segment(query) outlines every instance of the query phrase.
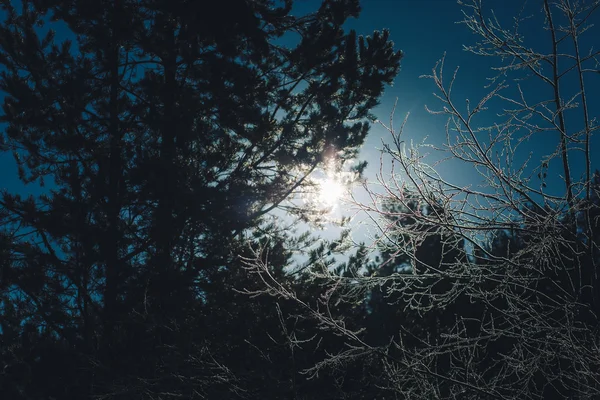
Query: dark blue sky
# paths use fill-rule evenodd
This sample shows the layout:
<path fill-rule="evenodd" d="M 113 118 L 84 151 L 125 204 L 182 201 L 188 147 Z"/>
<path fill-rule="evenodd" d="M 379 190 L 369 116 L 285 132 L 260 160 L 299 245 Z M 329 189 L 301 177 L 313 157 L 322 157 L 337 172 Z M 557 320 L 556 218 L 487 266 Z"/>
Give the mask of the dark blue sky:
<path fill-rule="evenodd" d="M 404 140 L 420 142 L 427 136 L 426 142 L 439 146 L 446 142 L 445 115 L 431 115 L 425 109 L 425 105 L 432 109 L 441 109 L 441 103 L 433 94 L 438 92 L 433 80 L 419 77 L 430 74 L 437 61 L 445 54 L 445 77 L 449 78 L 458 66 L 459 70 L 453 89 L 455 104 L 465 110 L 465 98 L 475 105 L 488 92 L 489 78 L 496 74 L 491 68 L 503 64 L 499 58 L 479 56 L 463 50 L 463 45 L 474 45 L 479 38 L 464 24 L 456 23 L 464 19 L 462 10 L 469 11 L 454 0 L 368 0 L 362 2 L 361 18 L 349 22 L 348 26 L 363 34 L 385 28 L 389 29 L 396 47 L 405 53 L 400 72 L 392 87 L 388 89 L 375 113 L 387 126 L 394 102 L 398 99 L 395 115 L 395 127 L 399 126 L 409 111 L 410 116 L 403 135 Z M 519 28 L 526 46 L 548 54 L 551 50 L 551 34 L 544 27 L 543 0 L 529 0 L 521 14 L 531 17 Z M 521 164 L 531 153 L 530 169 L 538 166 L 542 159 L 556 151 L 559 141 L 559 134 L 556 130 L 534 134 L 530 139 L 520 144 L 516 159 Z M 376 176 L 379 172 L 382 139 L 390 144 L 390 135 L 382 126 L 374 125 L 361 152 L 361 159 L 369 161 L 366 176 L 370 183 L 376 183 Z M 483 0 L 486 17 L 495 16 L 504 28 L 512 28 L 514 20 L 523 7 L 524 0 Z M 437 170 L 444 178 L 458 185 L 478 185 L 483 181 L 472 165 L 457 161 L 443 163 Z M 530 103 L 553 98 L 552 88 L 536 79 L 519 81 Z M 597 117 L 600 113 L 600 73 L 585 75 L 590 117 Z M 548 169 L 547 192 L 557 196 L 565 196 L 560 159 L 556 157 Z M 505 118 L 497 116 L 509 104 L 501 101 L 490 102 L 490 109 L 475 120 L 475 126 L 487 126 L 503 122 Z M 600 38 L 600 14 L 595 14 L 591 21 L 596 25 L 581 37 L 581 50 L 584 54 L 592 47 L 598 50 Z M 573 180 L 581 178 L 584 172 L 584 158 L 581 152 L 573 151 L 569 153 Z M 567 111 L 567 131 L 571 133 L 583 128 L 582 109 Z M 567 100 L 579 90 L 578 78 L 572 73 L 562 81 L 563 100 Z M 517 80 L 527 75 L 521 70 L 508 75 L 505 82 L 511 86 L 503 93 L 511 97 L 517 97 Z M 592 157 L 592 171 L 600 166 L 597 157 L 600 151 L 600 142 L 596 134 L 591 141 Z M 362 240 L 366 230 L 362 227 L 355 231 L 355 238 Z M 563 43 L 559 50 L 572 53 L 572 44 Z M 384 177 L 389 177 L 390 163 L 385 163 L 382 170 Z M 369 202 L 369 198 L 359 193 L 357 197 L 360 201 Z M 433 152 L 432 160 L 443 157 L 440 153 Z M 320 2 L 308 0 L 304 4 L 314 6 Z M 559 66 L 564 69 L 564 62 Z M 377 191 L 377 184 L 372 189 Z"/>
<path fill-rule="evenodd" d="M 392 88 L 387 90 L 382 102 L 375 113 L 386 125 L 396 97 L 399 101 L 396 109 L 395 126 L 399 126 L 406 114 L 411 112 L 403 139 L 421 141 L 426 135 L 428 143 L 440 145 L 445 141 L 445 125 L 447 118 L 442 115 L 430 115 L 425 109 L 425 105 L 438 110 L 441 104 L 432 94 L 438 91 L 433 81 L 419 76 L 429 75 L 436 62 L 446 53 L 444 74 L 448 79 L 456 67 L 460 66 L 453 90 L 453 96 L 458 106 L 464 109 L 466 97 L 475 105 L 489 90 L 484 87 L 490 82 L 486 79 L 495 74 L 491 67 L 501 65 L 501 60 L 494 57 L 482 57 L 463 50 L 463 45 L 473 45 L 480 38 L 471 32 L 465 24 L 456 24 L 463 19 L 462 8 L 455 0 L 371 0 L 363 2 L 363 11 L 359 19 L 351 22 L 349 26 L 365 34 L 375 29 L 388 28 L 397 48 L 405 52 L 401 70 Z M 543 52 L 550 52 L 550 32 L 544 29 L 542 0 L 529 0 L 522 15 L 532 15 L 520 28 L 525 45 Z M 555 151 L 559 140 L 558 132 L 549 131 L 534 135 L 519 148 L 517 159 L 521 162 L 532 152 L 530 168 L 539 165 L 541 159 Z M 500 24 L 507 28 L 512 28 L 513 20 L 525 3 L 520 0 L 482 0 L 487 16 L 492 17 L 492 8 Z M 382 147 L 381 138 L 389 142 L 389 134 L 381 126 L 374 126 L 362 151 L 361 158 L 368 160 L 371 164 L 366 176 L 372 181 L 379 170 L 379 153 L 376 149 Z M 446 163 L 437 171 L 453 182 L 461 185 L 482 182 L 473 167 L 461 162 Z M 600 115 L 600 73 L 585 75 L 589 112 L 592 117 Z M 539 79 L 529 79 L 521 83 L 530 102 L 553 98 L 552 89 L 547 85 L 540 84 Z M 557 157 L 550 165 L 546 190 L 555 195 L 563 196 L 565 189 L 559 174 L 563 174 Z M 580 45 L 582 53 L 587 53 L 590 47 L 599 48 L 600 34 L 598 29 L 600 14 L 596 14 L 591 21 L 597 25 L 582 36 Z M 509 104 L 498 101 L 490 103 L 490 110 L 474 121 L 478 127 L 505 120 L 497 115 Z M 578 108 L 567 113 L 567 130 L 571 133 L 583 128 L 582 109 Z M 571 73 L 562 83 L 561 89 L 566 100 L 578 92 L 579 84 L 576 75 Z M 584 171 L 583 154 L 574 151 L 569 154 L 573 169 L 573 177 L 576 181 Z M 516 78 L 525 77 L 524 71 L 517 71 L 507 76 L 506 81 L 511 87 L 505 90 L 506 95 L 516 96 Z M 600 143 L 596 134 L 591 143 L 592 155 L 599 155 Z M 565 41 L 559 50 L 572 53 L 572 46 Z M 598 168 L 600 163 L 592 157 L 592 168 Z"/>
<path fill-rule="evenodd" d="M 500 60 L 492 57 L 481 57 L 462 50 L 464 45 L 473 45 L 478 38 L 463 24 L 455 23 L 463 19 L 462 8 L 455 0 L 371 0 L 363 2 L 363 11 L 360 18 L 350 24 L 357 31 L 366 33 L 375 29 L 388 28 L 397 47 L 405 52 L 401 71 L 396 79 L 393 87 L 388 89 L 375 114 L 387 125 L 394 100 L 398 98 L 395 122 L 398 127 L 408 111 L 410 115 L 405 138 L 420 141 L 424 136 L 428 136 L 428 143 L 441 144 L 445 139 L 446 116 L 428 114 L 425 110 L 425 104 L 434 109 L 439 109 L 440 103 L 432 94 L 437 91 L 432 80 L 418 77 L 430 73 L 435 64 L 446 51 L 445 73 L 448 78 L 456 67 L 460 67 L 453 91 L 457 106 L 464 107 L 464 99 L 468 98 L 472 105 L 489 91 L 485 87 L 489 82 L 486 78 L 494 74 L 490 67 L 500 65 Z M 545 51 L 549 50 L 550 33 L 543 28 L 541 0 L 529 0 L 525 13 L 534 17 L 521 27 L 527 46 Z M 508 28 L 524 2 L 520 0 L 483 0 L 490 17 L 492 8 L 499 21 Z M 534 136 L 525 146 L 524 153 L 534 150 L 534 157 L 540 158 L 554 150 L 558 142 L 558 132 Z M 362 157 L 377 164 L 378 153 L 373 149 L 381 147 L 381 138 L 387 138 L 388 134 L 381 127 L 375 126 L 364 147 Z M 600 113 L 600 100 L 596 94 L 600 89 L 600 74 L 593 75 L 587 74 L 586 79 L 590 114 L 597 117 Z M 533 79 L 522 83 L 532 99 L 550 98 L 550 89 Z M 494 115 L 508 105 L 497 102 L 483 118 L 477 121 L 481 126 L 503 121 Z M 594 44 L 599 48 L 600 34 L 596 26 L 582 37 L 582 50 Z M 581 109 L 572 111 L 567 122 L 569 131 L 581 128 Z M 460 171 L 444 171 L 462 181 L 474 171 L 471 167 Z M 566 81 L 570 83 L 561 87 L 569 96 L 574 94 L 578 86 L 577 81 Z M 511 78 L 523 77 L 523 72 L 508 76 L 507 83 L 516 88 L 515 82 Z M 598 152 L 600 144 L 596 137 L 592 148 Z M 571 158 L 576 163 L 578 155 L 574 153 Z M 599 15 L 595 19 L 596 25 L 600 24 Z M 508 88 L 506 94 L 517 93 Z"/>

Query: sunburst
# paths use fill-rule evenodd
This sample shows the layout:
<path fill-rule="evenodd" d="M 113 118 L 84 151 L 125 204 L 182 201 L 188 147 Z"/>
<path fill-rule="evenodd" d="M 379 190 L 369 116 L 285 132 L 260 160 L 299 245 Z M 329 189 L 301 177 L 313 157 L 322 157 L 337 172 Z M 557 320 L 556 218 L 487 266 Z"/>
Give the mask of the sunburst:
<path fill-rule="evenodd" d="M 323 204 L 328 208 L 335 209 L 339 203 L 344 194 L 345 189 L 342 183 L 334 176 L 328 176 L 318 181 L 318 197 L 319 203 Z"/>

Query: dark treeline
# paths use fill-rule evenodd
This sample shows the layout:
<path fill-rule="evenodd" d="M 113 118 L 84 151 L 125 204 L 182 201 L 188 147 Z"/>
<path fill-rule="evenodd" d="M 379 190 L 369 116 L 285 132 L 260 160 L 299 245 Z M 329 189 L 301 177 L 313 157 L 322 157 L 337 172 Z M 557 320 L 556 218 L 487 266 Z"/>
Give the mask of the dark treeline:
<path fill-rule="evenodd" d="M 597 277 L 600 249 L 595 245 L 600 239 L 600 172 L 596 171 L 592 179 L 590 201 L 580 200 L 581 212 L 572 213 L 525 203 L 520 218 L 515 218 L 512 229 L 492 230 L 471 248 L 457 230 L 447 227 L 446 211 L 440 202 L 406 190 L 400 201 L 391 201 L 384 206 L 386 220 L 399 228 L 381 237 L 381 261 L 369 264 L 363 277 L 381 279 L 370 284 L 365 303 L 369 308 L 364 341 L 379 351 L 385 349 L 385 356 L 380 356 L 384 365 L 395 367 L 395 378 L 385 375 L 391 391 L 403 393 L 407 398 L 548 399 L 594 398 L 600 389 L 598 378 L 599 357 L 594 353 L 599 335 L 600 292 Z M 586 227 L 582 222 L 586 219 L 593 222 Z"/>

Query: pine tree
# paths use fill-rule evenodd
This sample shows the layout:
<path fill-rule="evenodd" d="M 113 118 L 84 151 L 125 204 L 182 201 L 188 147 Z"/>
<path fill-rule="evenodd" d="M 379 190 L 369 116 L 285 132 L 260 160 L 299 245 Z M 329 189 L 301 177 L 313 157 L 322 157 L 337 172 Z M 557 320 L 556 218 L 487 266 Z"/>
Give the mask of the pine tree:
<path fill-rule="evenodd" d="M 2 314 L 8 321 L 0 334 L 17 350 L 33 355 L 8 363 L 20 371 L 1 380 L 15 398 L 56 397 L 155 398 L 159 393 L 225 398 L 237 396 L 260 372 L 261 363 L 234 364 L 234 357 L 252 357 L 244 335 L 257 335 L 266 328 L 258 324 L 260 314 L 268 312 L 267 327 L 278 321 L 273 303 L 244 305 L 230 290 L 246 283 L 237 259 L 251 233 L 263 225 L 265 217 L 306 185 L 306 176 L 334 156 L 340 163 L 355 156 L 367 133 L 369 113 L 398 70 L 401 53 L 394 51 L 387 30 L 363 39 L 341 27 L 348 18 L 359 16 L 358 0 L 326 0 L 316 12 L 299 18 L 290 14 L 292 2 L 230 0 L 216 3 L 209 10 L 196 1 L 133 1 L 41 0 L 22 2 L 22 8 L 3 2 L 7 17 L 0 27 L 0 62 L 5 69 L 1 76 L 6 146 L 15 153 L 23 181 L 45 183 L 47 191 L 43 196 L 27 198 L 5 192 L 2 198 L 4 250 L 9 255 L 2 272 Z M 280 44 L 285 33 L 301 36 L 297 45 Z M 233 332 L 242 320 L 249 331 L 220 336 L 221 331 Z M 300 216 L 307 211 L 296 207 L 290 210 Z M 256 396 L 266 388 L 252 387 Z M 51 365 L 60 358 L 60 368 Z"/>

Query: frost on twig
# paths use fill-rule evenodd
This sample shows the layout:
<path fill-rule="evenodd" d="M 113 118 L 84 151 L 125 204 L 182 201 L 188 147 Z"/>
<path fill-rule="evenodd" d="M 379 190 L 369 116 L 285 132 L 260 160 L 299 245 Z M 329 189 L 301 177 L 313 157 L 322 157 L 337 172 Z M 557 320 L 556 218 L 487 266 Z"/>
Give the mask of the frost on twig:
<path fill-rule="evenodd" d="M 381 256 L 375 264 L 365 262 L 355 275 L 337 274 L 316 266 L 310 272 L 324 290 L 320 303 L 308 304 L 273 279 L 263 261 L 247 260 L 247 267 L 262 276 L 265 293 L 300 302 L 307 313 L 325 330 L 335 331 L 347 344 L 347 351 L 336 353 L 310 368 L 311 373 L 356 356 L 377 360 L 377 385 L 403 398 L 499 398 L 503 399 L 600 398 L 600 343 L 598 314 L 600 310 L 600 196 L 600 173 L 593 174 L 593 145 L 598 127 L 590 99 L 597 94 L 598 50 L 584 48 L 598 20 L 599 1 L 548 0 L 524 3 L 509 29 L 479 0 L 463 1 L 464 23 L 480 40 L 464 49 L 478 56 L 493 57 L 498 61 L 489 80 L 488 93 L 476 102 L 458 103 L 451 92 L 461 78 L 457 68 L 447 77 L 444 56 L 427 76 L 436 85 L 438 106 L 429 108 L 430 114 L 447 116 L 445 144 L 434 148 L 444 154 L 439 164 L 428 165 L 424 156 L 424 144 L 407 143 L 402 136 L 407 119 L 397 130 L 393 125 L 393 112 L 388 126 L 389 140 L 384 144 L 383 155 L 390 163 L 390 171 L 385 175 L 382 161 L 378 189 L 367 187 L 371 202 L 359 205 L 378 231 L 373 247 Z M 478 174 L 480 180 L 467 185 L 455 184 L 441 172 L 448 159 Z M 349 318 L 330 306 L 333 301 L 364 305 L 366 317 L 359 324 L 341 323 Z M 545 43 L 527 41 L 521 30 L 524 24 L 538 24 Z M 554 150 L 544 154 L 535 144 L 553 142 Z"/>

